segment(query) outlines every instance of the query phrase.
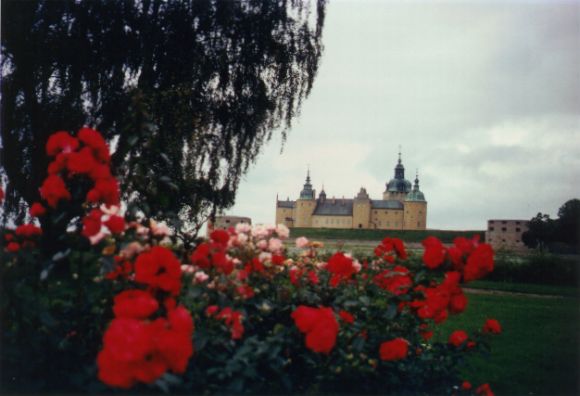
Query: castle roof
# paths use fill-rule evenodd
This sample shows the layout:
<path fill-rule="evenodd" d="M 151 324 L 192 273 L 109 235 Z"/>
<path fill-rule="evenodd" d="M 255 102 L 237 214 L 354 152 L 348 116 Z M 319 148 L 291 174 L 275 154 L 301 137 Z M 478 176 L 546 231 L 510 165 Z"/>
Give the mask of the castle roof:
<path fill-rule="evenodd" d="M 353 212 L 353 199 L 327 199 L 324 201 L 318 201 L 315 209 L 312 215 L 329 216 L 352 216 Z"/>
<path fill-rule="evenodd" d="M 405 169 L 402 163 L 401 157 L 401 153 L 399 150 L 399 155 L 398 162 L 395 168 L 394 178 L 393 178 L 386 184 L 386 188 L 385 192 L 398 192 L 409 193 L 412 187 L 411 182 L 404 178 Z"/>
<path fill-rule="evenodd" d="M 371 200 L 371 208 L 376 209 L 403 209 L 403 205 L 400 201 L 396 200 Z"/>
<path fill-rule="evenodd" d="M 295 201 L 285 200 L 287 201 L 277 201 L 277 206 L 283 208 L 293 208 L 295 205 Z"/>

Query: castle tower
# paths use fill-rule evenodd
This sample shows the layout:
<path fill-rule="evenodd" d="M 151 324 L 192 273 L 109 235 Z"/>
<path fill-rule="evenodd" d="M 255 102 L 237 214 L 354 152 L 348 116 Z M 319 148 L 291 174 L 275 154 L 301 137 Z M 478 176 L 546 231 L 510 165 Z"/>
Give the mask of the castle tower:
<path fill-rule="evenodd" d="M 316 205 L 316 192 L 312 188 L 309 170 L 308 169 L 307 174 L 306 181 L 301 192 L 299 198 L 296 202 L 296 215 L 294 221 L 294 227 L 312 227 L 312 215 L 315 209 Z"/>
<path fill-rule="evenodd" d="M 426 225 L 427 203 L 424 194 L 420 191 L 419 187 L 418 170 L 417 172 L 412 191 L 407 196 L 404 202 L 404 228 L 412 230 L 422 230 L 426 229 Z"/>
<path fill-rule="evenodd" d="M 353 228 L 361 229 L 365 229 L 370 227 L 371 201 L 369 196 L 365 188 L 361 187 L 360 191 L 354 199 L 353 206 Z"/>
<path fill-rule="evenodd" d="M 323 185 L 320 193 L 318 199 L 321 203 L 324 203 L 326 200 L 326 194 L 324 189 L 324 185 Z"/>
<path fill-rule="evenodd" d="M 386 184 L 386 189 L 383 194 L 383 200 L 393 200 L 404 201 L 407 195 L 411 190 L 411 183 L 405 179 L 404 172 L 405 174 L 405 169 L 402 163 L 401 156 L 401 152 L 399 148 L 398 158 L 398 162 L 394 169 L 395 173 L 393 178 Z"/>

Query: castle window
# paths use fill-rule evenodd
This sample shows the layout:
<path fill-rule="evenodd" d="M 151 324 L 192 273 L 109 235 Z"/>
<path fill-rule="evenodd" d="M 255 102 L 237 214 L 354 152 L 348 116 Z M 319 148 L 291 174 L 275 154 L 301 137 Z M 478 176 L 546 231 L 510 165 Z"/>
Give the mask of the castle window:
<path fill-rule="evenodd" d="M 506 232 L 506 227 L 502 227 L 502 232 Z"/>
<path fill-rule="evenodd" d="M 494 231 L 494 227 L 490 226 L 489 229 L 489 231 Z"/>
<path fill-rule="evenodd" d="M 375 216 L 377 213 L 376 209 L 374 212 Z"/>
<path fill-rule="evenodd" d="M 417 222 L 417 227 L 420 227 L 420 222 Z"/>
<path fill-rule="evenodd" d="M 490 219 L 489 224 L 494 224 L 494 222 L 495 221 L 491 220 Z"/>
<path fill-rule="evenodd" d="M 506 224 L 507 222 L 506 221 L 502 221 L 502 224 Z"/>
<path fill-rule="evenodd" d="M 516 225 L 520 225 L 520 221 L 516 221 Z"/>
<path fill-rule="evenodd" d="M 516 228 L 516 232 L 520 232 L 520 228 L 518 228 L 520 227 Z"/>

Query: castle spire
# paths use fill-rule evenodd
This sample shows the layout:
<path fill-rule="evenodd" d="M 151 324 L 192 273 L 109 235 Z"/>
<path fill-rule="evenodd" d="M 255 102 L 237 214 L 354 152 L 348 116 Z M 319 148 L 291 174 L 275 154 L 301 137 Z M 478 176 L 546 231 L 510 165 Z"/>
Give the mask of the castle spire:
<path fill-rule="evenodd" d="M 416 177 L 414 181 L 414 183 L 413 190 L 415 191 L 419 191 L 419 188 L 418 169 L 416 169 Z"/>
<path fill-rule="evenodd" d="M 300 198 L 303 199 L 314 199 L 314 191 L 313 191 L 311 182 L 309 165 L 308 164 L 307 170 L 307 174 L 306 181 L 303 187 L 303 189 L 300 193 Z"/>
<path fill-rule="evenodd" d="M 401 147 L 399 144 L 398 160 L 397 164 L 395 167 L 395 179 L 398 179 L 403 180 L 404 178 L 404 167 L 402 163 L 401 152 Z"/>

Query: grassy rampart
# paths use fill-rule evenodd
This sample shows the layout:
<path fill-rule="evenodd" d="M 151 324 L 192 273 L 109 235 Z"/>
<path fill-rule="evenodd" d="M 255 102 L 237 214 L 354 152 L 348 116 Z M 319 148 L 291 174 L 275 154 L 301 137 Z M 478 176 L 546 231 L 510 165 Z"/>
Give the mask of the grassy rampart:
<path fill-rule="evenodd" d="M 441 230 L 420 230 L 416 231 L 406 230 L 386 230 L 364 229 L 338 229 L 316 228 L 291 228 L 291 237 L 305 236 L 310 239 L 341 240 L 379 241 L 387 236 L 399 238 L 407 242 L 420 242 L 429 236 L 435 236 L 445 243 L 452 243 L 454 238 L 461 236 L 471 238 L 477 233 L 483 241 L 484 237 L 484 231 L 478 230 L 457 231 Z"/>

